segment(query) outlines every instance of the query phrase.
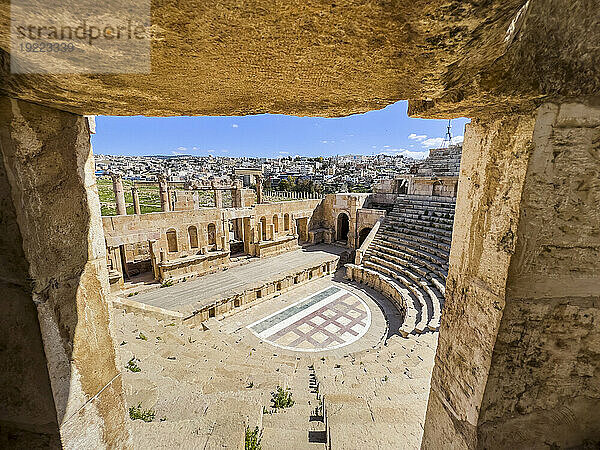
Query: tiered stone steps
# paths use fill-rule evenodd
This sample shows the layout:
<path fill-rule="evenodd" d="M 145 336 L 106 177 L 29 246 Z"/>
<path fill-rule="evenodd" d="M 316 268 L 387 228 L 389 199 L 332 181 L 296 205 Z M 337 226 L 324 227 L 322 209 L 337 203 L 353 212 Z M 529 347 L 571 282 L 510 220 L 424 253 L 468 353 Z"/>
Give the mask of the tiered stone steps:
<path fill-rule="evenodd" d="M 319 391 L 314 389 L 313 382 L 314 371 L 311 371 L 312 366 L 303 366 L 298 368 L 297 375 L 291 379 L 289 387 L 295 404 L 290 408 L 279 410 L 275 412 L 263 414 L 263 430 L 262 450 L 293 450 L 298 449 L 303 450 L 318 449 L 325 450 L 326 446 L 323 440 L 325 436 L 325 425 L 322 417 L 316 417 L 314 413 L 319 404 Z"/>
<path fill-rule="evenodd" d="M 155 411 L 155 419 L 148 423 L 138 420 L 132 422 L 134 448 L 244 448 L 245 427 L 263 429 L 262 449 L 274 448 L 325 449 L 325 444 L 318 442 L 310 442 L 311 431 L 324 430 L 324 424 L 311 423 L 311 412 L 318 402 L 309 385 L 309 360 L 285 355 L 279 355 L 273 347 L 248 345 L 239 338 L 219 331 L 217 325 L 205 331 L 115 310 L 113 325 L 117 350 L 128 407 L 141 405 L 142 409 Z M 291 388 L 296 405 L 272 415 L 263 413 L 263 407 L 270 408 L 271 392 L 278 386 Z M 125 367 L 134 356 L 141 372 L 132 372 Z M 293 447 L 280 446 L 280 442 L 293 443 Z"/>
<path fill-rule="evenodd" d="M 321 383 L 328 433 L 328 448 L 333 450 L 418 448 L 420 447 L 430 384 L 431 371 L 437 342 L 436 334 L 411 336 L 407 339 L 396 336 L 389 338 L 384 346 L 354 354 L 346 358 L 327 358 L 314 364 Z"/>
<path fill-rule="evenodd" d="M 459 174 L 462 150 L 462 146 L 458 145 L 455 145 L 448 148 L 436 149 L 432 149 L 429 155 L 418 168 L 417 176 L 433 176 L 437 177 L 450 176 L 458 176 Z"/>
<path fill-rule="evenodd" d="M 386 217 L 375 237 L 365 254 L 362 263 L 363 268 L 385 275 L 385 282 L 395 284 L 394 288 L 401 293 L 405 310 L 405 319 L 400 331 L 403 336 L 413 333 L 422 333 L 428 330 L 438 330 L 443 306 L 454 215 L 455 199 L 443 197 L 404 195 L 398 197 L 393 210 Z"/>

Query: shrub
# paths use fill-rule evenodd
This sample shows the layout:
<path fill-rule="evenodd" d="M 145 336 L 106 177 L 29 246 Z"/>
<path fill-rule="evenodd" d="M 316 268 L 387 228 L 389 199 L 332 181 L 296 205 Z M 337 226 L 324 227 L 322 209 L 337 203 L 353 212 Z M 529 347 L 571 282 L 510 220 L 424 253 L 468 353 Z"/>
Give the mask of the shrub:
<path fill-rule="evenodd" d="M 262 433 L 257 426 L 252 430 L 248 427 L 246 427 L 245 436 L 245 450 L 261 450 L 261 445 Z"/>
<path fill-rule="evenodd" d="M 141 331 L 138 336 L 137 335 L 136 339 L 147 341 L 147 338 Z"/>
<path fill-rule="evenodd" d="M 155 417 L 155 412 L 150 409 L 142 410 L 141 403 L 136 406 L 129 407 L 129 415 L 132 420 L 142 420 L 145 422 L 152 422 Z"/>
<path fill-rule="evenodd" d="M 272 397 L 271 401 L 273 409 L 281 409 L 291 407 L 294 405 L 294 401 L 292 398 L 292 394 L 290 391 L 290 387 L 284 390 L 281 386 L 277 386 L 276 391 L 271 393 Z"/>
<path fill-rule="evenodd" d="M 130 359 L 125 367 L 127 369 L 134 373 L 141 372 L 141 368 L 137 365 L 137 363 L 139 360 L 140 359 L 136 359 L 135 356 L 134 357 Z"/>
<path fill-rule="evenodd" d="M 174 284 L 172 279 L 165 279 L 161 284 L 161 288 L 172 286 Z"/>

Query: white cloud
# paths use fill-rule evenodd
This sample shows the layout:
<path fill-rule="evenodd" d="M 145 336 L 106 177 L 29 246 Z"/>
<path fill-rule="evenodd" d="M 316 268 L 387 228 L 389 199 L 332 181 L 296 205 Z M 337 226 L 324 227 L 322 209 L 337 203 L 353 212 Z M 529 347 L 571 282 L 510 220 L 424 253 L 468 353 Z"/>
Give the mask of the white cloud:
<path fill-rule="evenodd" d="M 223 153 L 227 153 L 230 151 L 227 149 L 222 149 L 221 152 Z"/>
<path fill-rule="evenodd" d="M 391 146 L 389 145 L 384 145 L 383 148 L 391 148 Z"/>
<path fill-rule="evenodd" d="M 238 128 L 239 126 L 239 125 L 234 123 L 233 125 L 232 123 L 232 128 Z"/>
<path fill-rule="evenodd" d="M 187 151 L 187 147 L 185 147 L 181 146 L 176 149 L 181 152 Z"/>
<path fill-rule="evenodd" d="M 437 138 L 431 138 L 421 141 L 421 145 L 426 148 L 440 148 L 444 142 L 444 138 L 440 137 L 435 137 Z M 456 136 L 452 138 L 451 143 L 454 144 L 459 144 L 463 142 L 464 140 L 464 136 L 460 135 L 461 136 Z"/>
<path fill-rule="evenodd" d="M 444 138 L 438 137 L 436 138 L 429 138 L 421 142 L 421 146 L 428 148 L 437 148 L 441 147 L 442 143 L 444 142 Z"/>
<path fill-rule="evenodd" d="M 419 159 L 424 159 L 428 156 L 428 152 L 426 151 L 422 152 L 407 150 L 406 150 L 400 154 L 402 154 L 402 155 L 410 158 Z"/>
<path fill-rule="evenodd" d="M 413 151 L 402 148 L 389 148 L 381 154 L 393 156 L 403 155 L 403 156 L 416 159 L 423 159 L 427 157 L 429 151 Z"/>
<path fill-rule="evenodd" d="M 412 133 L 407 137 L 412 140 L 423 141 L 426 139 L 427 139 L 427 135 L 418 135 L 414 133 Z"/>
<path fill-rule="evenodd" d="M 279 151 L 278 153 L 282 155 L 287 155 L 290 153 L 286 151 Z"/>
<path fill-rule="evenodd" d="M 335 141 L 333 140 L 321 140 L 320 142 L 324 144 L 335 143 Z"/>

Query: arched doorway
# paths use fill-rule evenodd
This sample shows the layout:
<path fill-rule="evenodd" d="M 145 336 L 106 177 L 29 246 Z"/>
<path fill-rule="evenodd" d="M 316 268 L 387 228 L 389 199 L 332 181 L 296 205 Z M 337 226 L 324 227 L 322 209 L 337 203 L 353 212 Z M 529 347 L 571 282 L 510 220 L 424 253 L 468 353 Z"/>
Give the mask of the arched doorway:
<path fill-rule="evenodd" d="M 266 241 L 267 239 L 267 228 L 266 219 L 267 218 L 263 217 L 260 219 L 261 229 L 261 240 Z"/>
<path fill-rule="evenodd" d="M 363 243 L 369 234 L 372 229 L 373 228 L 366 227 L 361 230 L 359 234 L 359 240 L 358 247 L 360 247 Z"/>
<path fill-rule="evenodd" d="M 216 245 L 216 227 L 214 223 L 210 223 L 208 226 L 207 231 L 207 236 L 208 246 L 212 246 Z"/>
<path fill-rule="evenodd" d="M 343 241 L 347 242 L 348 238 L 349 226 L 349 219 L 347 213 L 339 213 L 337 220 L 337 241 Z"/>

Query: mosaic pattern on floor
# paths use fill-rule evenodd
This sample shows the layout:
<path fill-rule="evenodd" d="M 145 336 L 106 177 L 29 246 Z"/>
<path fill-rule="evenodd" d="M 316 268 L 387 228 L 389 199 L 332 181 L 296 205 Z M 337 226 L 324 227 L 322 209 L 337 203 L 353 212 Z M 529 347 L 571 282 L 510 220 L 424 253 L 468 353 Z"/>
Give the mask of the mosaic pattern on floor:
<path fill-rule="evenodd" d="M 354 294 L 345 289 L 335 286 L 331 286 L 247 326 L 260 339 L 278 347 L 297 351 L 314 352 L 334 349 L 347 345 L 360 339 L 369 329 L 371 322 L 371 313 L 364 301 Z"/>

